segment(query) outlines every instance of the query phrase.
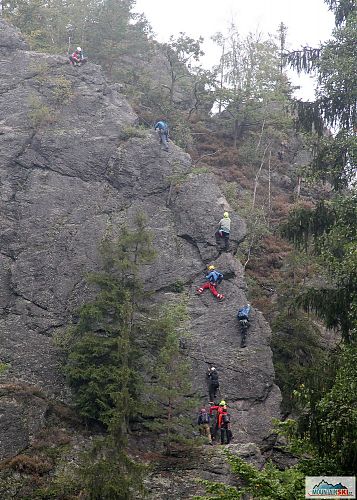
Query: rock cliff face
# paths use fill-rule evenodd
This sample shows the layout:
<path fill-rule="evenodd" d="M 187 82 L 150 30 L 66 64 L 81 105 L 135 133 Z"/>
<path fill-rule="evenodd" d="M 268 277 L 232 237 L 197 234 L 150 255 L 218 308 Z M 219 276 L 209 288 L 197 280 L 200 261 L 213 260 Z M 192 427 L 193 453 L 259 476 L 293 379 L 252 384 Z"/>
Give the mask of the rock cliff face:
<path fill-rule="evenodd" d="M 66 327 L 74 310 L 89 294 L 84 280 L 87 272 L 98 267 L 97 246 L 105 234 L 116 233 L 122 224 L 131 220 L 139 209 L 145 212 L 154 235 L 158 258 L 145 274 L 145 281 L 156 289 L 158 297 L 170 294 L 170 286 L 181 281 L 189 292 L 192 336 L 185 352 L 192 359 L 194 388 L 204 403 L 208 401 L 205 372 L 211 362 L 220 372 L 221 394 L 230 405 L 236 443 L 261 443 L 270 434 L 271 418 L 279 415 L 280 391 L 274 384 L 274 373 L 269 345 L 270 329 L 259 311 L 253 310 L 247 348 L 241 350 L 235 311 L 246 302 L 246 289 L 242 267 L 232 253 L 222 254 L 216 244 L 214 233 L 223 210 L 229 207 L 212 174 L 195 174 L 189 157 L 171 142 L 168 153 L 161 151 L 154 131 L 135 134 L 136 116 L 116 86 L 107 83 L 99 67 L 89 63 L 79 68 L 72 68 L 63 57 L 35 53 L 28 50 L 19 33 L 0 19 L 0 212 L 1 222 L 0 245 L 0 308 L 1 361 L 6 369 L 1 376 L 0 407 L 0 458 L 12 457 L 27 446 L 35 432 L 44 424 L 46 417 L 46 401 L 35 394 L 37 390 L 51 398 L 67 401 L 70 397 L 59 368 L 60 357 L 51 337 Z M 197 297 L 194 291 L 202 281 L 205 265 L 212 261 L 227 276 L 220 288 L 227 298 L 219 304 L 208 291 Z M 245 223 L 237 214 L 232 214 L 232 251 L 245 236 Z"/>

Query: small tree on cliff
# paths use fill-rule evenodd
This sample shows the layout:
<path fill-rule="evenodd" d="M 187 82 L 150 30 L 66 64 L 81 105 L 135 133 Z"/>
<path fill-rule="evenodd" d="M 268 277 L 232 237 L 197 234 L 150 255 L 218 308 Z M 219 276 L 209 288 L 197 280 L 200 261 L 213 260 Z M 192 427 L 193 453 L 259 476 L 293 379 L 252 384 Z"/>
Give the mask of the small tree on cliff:
<path fill-rule="evenodd" d="M 186 305 L 183 301 L 178 304 L 167 306 L 153 325 L 156 331 L 156 335 L 161 344 L 153 373 L 152 381 L 148 390 L 150 396 L 153 400 L 149 407 L 150 416 L 154 419 L 146 425 L 151 430 L 159 434 L 159 438 L 163 443 L 166 453 L 170 454 L 176 443 L 191 444 L 192 429 L 192 419 L 189 415 L 196 403 L 192 395 L 190 364 L 184 356 L 180 346 L 187 335 L 185 331 L 185 324 L 187 320 Z"/>
<path fill-rule="evenodd" d="M 92 303 L 84 305 L 80 311 L 79 321 L 73 331 L 73 343 L 69 352 L 66 368 L 68 380 L 74 392 L 77 406 L 81 415 L 88 419 L 100 421 L 108 427 L 121 424 L 124 430 L 137 405 L 140 396 L 141 378 L 139 374 L 140 357 L 138 347 L 138 337 L 140 329 L 140 320 L 134 315 L 141 310 L 144 295 L 139 275 L 141 266 L 151 263 L 154 257 L 154 252 L 151 246 L 151 236 L 146 228 L 143 216 L 138 215 L 135 222 L 137 231 L 129 232 L 125 227 L 117 242 L 113 243 L 106 240 L 102 243 L 101 251 L 103 262 L 103 272 L 90 275 L 90 282 L 96 285 L 99 289 L 96 299 Z"/>
<path fill-rule="evenodd" d="M 83 480 L 86 497 L 92 500 L 127 500 L 135 497 L 135 492 L 142 491 L 141 476 L 144 468 L 133 461 L 126 451 L 129 420 L 138 410 L 142 387 L 142 379 L 139 373 L 141 356 L 139 346 L 141 323 L 136 314 L 142 310 L 144 294 L 139 274 L 141 267 L 152 262 L 154 254 L 151 244 L 151 236 L 145 226 L 145 221 L 143 215 L 137 215 L 135 222 L 137 231 L 131 232 L 124 228 L 118 241 L 112 242 L 105 240 L 101 248 L 103 272 L 90 275 L 90 281 L 99 288 L 96 300 L 81 307 L 79 321 L 73 332 L 73 343 L 70 349 L 66 369 L 69 383 L 73 389 L 78 409 L 85 418 L 103 423 L 109 432 L 105 438 L 94 445 L 79 471 L 80 476 Z"/>

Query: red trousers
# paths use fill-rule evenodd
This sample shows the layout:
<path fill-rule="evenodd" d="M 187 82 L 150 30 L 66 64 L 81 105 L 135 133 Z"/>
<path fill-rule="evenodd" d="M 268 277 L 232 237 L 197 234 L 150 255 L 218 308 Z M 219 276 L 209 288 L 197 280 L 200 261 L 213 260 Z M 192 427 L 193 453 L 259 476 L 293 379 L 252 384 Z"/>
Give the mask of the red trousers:
<path fill-rule="evenodd" d="M 200 287 L 197 291 L 198 293 L 202 293 L 205 289 L 209 289 L 214 296 L 217 297 L 219 294 L 216 289 L 216 286 L 210 283 L 211 282 L 207 282 L 200 286 Z"/>

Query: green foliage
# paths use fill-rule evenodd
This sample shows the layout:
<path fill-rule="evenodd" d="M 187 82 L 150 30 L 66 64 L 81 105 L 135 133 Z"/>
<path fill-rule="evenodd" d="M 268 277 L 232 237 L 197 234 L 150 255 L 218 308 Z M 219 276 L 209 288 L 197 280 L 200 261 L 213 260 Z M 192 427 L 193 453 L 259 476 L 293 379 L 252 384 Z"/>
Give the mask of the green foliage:
<path fill-rule="evenodd" d="M 171 35 L 169 43 L 165 44 L 163 52 L 166 60 L 166 64 L 170 80 L 170 85 L 164 85 L 167 89 L 169 93 L 169 99 L 168 103 L 171 107 L 174 103 L 175 95 L 178 82 L 184 79 L 188 79 L 190 74 L 186 66 L 188 64 L 192 61 L 198 61 L 200 56 L 204 54 L 201 49 L 202 37 L 200 37 L 197 41 L 181 32 L 177 38 Z"/>
<path fill-rule="evenodd" d="M 297 311 L 288 313 L 282 311 L 273 322 L 272 327 L 273 333 L 271 345 L 273 353 L 274 366 L 276 374 L 276 381 L 282 392 L 283 396 L 283 410 L 289 412 L 297 406 L 294 396 L 294 391 L 301 386 L 316 368 L 316 365 L 323 359 L 327 359 L 327 355 L 323 351 L 318 342 L 317 331 L 313 326 L 310 319 L 303 314 Z"/>
<path fill-rule="evenodd" d="M 330 10 L 334 12 L 336 27 L 344 23 L 350 14 L 355 13 L 356 5 L 355 0 L 325 0 L 325 2 L 328 6 Z"/>
<path fill-rule="evenodd" d="M 356 345 L 349 345 L 342 348 L 328 363 L 335 362 L 334 371 L 336 375 L 329 384 L 326 380 L 320 380 L 324 385 L 321 391 L 314 383 L 302 388 L 299 395 L 306 410 L 304 418 L 300 423 L 300 431 L 314 446 L 320 458 L 334 464 L 336 471 L 347 474 L 353 474 L 357 466 L 357 398 L 356 394 L 357 380 L 357 350 Z"/>
<path fill-rule="evenodd" d="M 186 150 L 192 146 L 193 142 L 193 137 L 192 137 L 190 128 L 187 123 L 187 119 L 184 115 L 176 113 L 174 110 L 171 115 L 170 123 L 171 125 L 170 131 L 172 131 L 169 136 L 174 139 L 176 144 L 180 147 Z"/>
<path fill-rule="evenodd" d="M 349 14 L 344 25 L 336 29 L 333 33 L 334 37 L 331 41 L 327 42 L 322 51 L 319 66 L 319 79 L 320 85 L 318 95 L 318 100 L 321 111 L 325 121 L 331 125 L 338 125 L 346 130 L 353 129 L 357 121 L 357 113 L 356 109 L 357 95 L 357 75 L 353 68 L 354 62 L 357 56 L 357 48 L 355 43 L 357 28 L 357 14 L 356 9 Z"/>
<path fill-rule="evenodd" d="M 185 285 L 183 281 L 179 280 L 177 280 L 173 283 L 172 287 L 172 291 L 174 291 L 176 293 L 182 293 L 184 290 Z"/>
<path fill-rule="evenodd" d="M 220 74 L 221 84 L 219 89 L 214 92 L 220 110 L 224 109 L 226 113 L 218 115 L 219 125 L 225 129 L 228 125 L 232 133 L 234 147 L 253 131 L 260 133 L 265 126 L 274 123 L 275 128 L 279 128 L 280 123 L 284 124 L 284 120 L 280 120 L 286 113 L 290 91 L 289 85 L 281 70 L 281 59 L 279 49 L 272 38 L 263 40 L 260 35 L 249 34 L 246 38 L 242 39 L 234 25 L 232 25 L 226 37 L 218 33 L 214 39 L 222 48 L 222 54 L 220 66 L 216 69 Z"/>
<path fill-rule="evenodd" d="M 66 104 L 70 101 L 73 96 L 73 90 L 71 81 L 62 76 L 55 78 L 51 79 L 52 91 L 52 98 L 55 104 L 60 105 Z"/>
<path fill-rule="evenodd" d="M 148 131 L 145 127 L 141 126 L 136 127 L 134 126 L 127 126 L 122 129 L 121 136 L 122 140 L 128 140 L 135 137 L 141 138 L 145 138 L 147 136 L 148 132 Z"/>
<path fill-rule="evenodd" d="M 320 179 L 324 182 L 330 182 L 336 191 L 342 190 L 348 187 L 353 181 L 355 177 L 355 166 L 357 163 L 357 138 L 354 132 L 341 131 L 334 137 L 331 136 L 316 138 L 313 143 L 313 160 L 311 166 L 311 178 L 315 180 Z"/>
<path fill-rule="evenodd" d="M 247 265 L 252 254 L 258 248 L 262 238 L 271 232 L 269 227 L 267 209 L 263 206 L 256 206 L 254 203 L 254 198 L 248 193 L 246 193 L 239 198 L 235 195 L 236 187 L 235 183 L 228 183 L 225 187 L 225 193 L 229 202 L 233 209 L 237 210 L 241 217 L 246 221 L 247 227 L 247 234 L 245 239 L 239 246 L 240 258 L 245 267 Z"/>
<path fill-rule="evenodd" d="M 0 362 L 0 375 L 1 375 L 7 372 L 7 371 L 10 367 L 11 365 L 8 363 Z"/>
<path fill-rule="evenodd" d="M 91 304 L 86 304 L 81 308 L 78 322 L 73 331 L 73 342 L 68 355 L 66 370 L 69 383 L 73 389 L 79 411 L 86 418 L 98 420 L 110 428 L 117 425 L 122 426 L 136 412 L 140 392 L 141 378 L 139 374 L 140 358 L 138 348 L 140 321 L 134 318 L 135 313 L 140 311 L 143 298 L 142 286 L 139 277 L 140 266 L 151 263 L 155 255 L 151 246 L 151 234 L 146 230 L 144 218 L 138 214 L 136 221 L 136 232 L 130 232 L 124 228 L 118 242 L 104 241 L 102 245 L 103 272 L 91 275 L 89 281 L 98 287 L 97 298 Z"/>
<path fill-rule="evenodd" d="M 186 302 L 182 300 L 176 304 L 169 305 L 162 310 L 158 318 L 152 326 L 155 330 L 159 348 L 158 356 L 155 365 L 150 384 L 150 396 L 152 400 L 148 412 L 153 420 L 146 423 L 147 427 L 152 431 L 157 433 L 159 438 L 168 454 L 172 453 L 176 443 L 182 443 L 186 445 L 192 445 L 192 435 L 193 431 L 192 420 L 189 415 L 191 410 L 198 404 L 192 396 L 190 365 L 189 361 L 184 357 L 179 343 L 188 336 L 185 325 L 188 320 Z"/>
<path fill-rule="evenodd" d="M 89 452 L 83 455 L 79 475 L 83 482 L 84 492 L 84 498 L 90 500 L 130 500 L 144 497 L 143 478 L 146 467 L 136 462 L 130 457 L 122 446 L 123 443 L 118 443 L 111 435 L 105 439 L 97 441 Z"/>
<path fill-rule="evenodd" d="M 204 174 L 208 174 L 212 172 L 212 170 L 207 166 L 197 166 L 193 168 L 191 172 L 196 175 Z"/>
<path fill-rule="evenodd" d="M 299 102 L 297 107 L 300 124 L 307 130 L 318 132 L 320 136 L 326 131 L 326 127 L 334 127 L 338 129 L 336 136 L 320 138 L 315 144 L 312 170 L 315 177 L 331 181 L 336 190 L 344 189 L 353 174 L 356 161 L 356 138 L 355 129 L 357 121 L 357 77 L 354 68 L 354 62 L 357 56 L 357 50 L 355 42 L 357 29 L 357 14 L 354 0 L 326 0 L 330 8 L 335 14 L 337 27 L 333 33 L 333 38 L 317 49 L 307 48 L 289 54 L 290 63 L 298 70 L 310 71 L 317 70 L 318 76 L 318 83 L 316 91 L 316 101 L 312 103 Z"/>
<path fill-rule="evenodd" d="M 220 483 L 215 483 L 207 481 L 198 481 L 204 485 L 209 496 L 205 496 L 193 497 L 197 500 L 234 500 L 232 499 L 243 500 L 248 495 L 255 499 L 264 500 L 303 500 L 305 497 L 305 478 L 303 473 L 296 467 L 292 467 L 282 471 L 269 462 L 265 466 L 261 471 L 257 469 L 240 458 L 227 451 L 225 453 L 234 475 L 241 484 L 240 486 L 230 486 Z"/>
<path fill-rule="evenodd" d="M 79 495 L 82 488 L 82 482 L 78 479 L 77 469 L 72 466 L 68 467 L 63 464 L 63 468 L 61 465 L 59 468 L 47 483 L 46 485 L 37 489 L 33 492 L 31 497 L 35 500 L 56 500 L 60 499 L 67 500 L 71 500 L 75 498 Z"/>
<path fill-rule="evenodd" d="M 53 124 L 56 120 L 56 118 L 54 110 L 45 104 L 36 96 L 32 96 L 29 100 L 29 110 L 28 114 L 32 127 L 37 128 L 51 124 Z"/>
<path fill-rule="evenodd" d="M 329 203 L 319 203 L 315 209 L 298 209 L 292 213 L 287 223 L 283 228 L 283 234 L 291 240 L 298 246 L 304 245 L 305 250 L 312 246 L 329 275 L 331 280 L 323 286 L 317 287 L 309 287 L 299 299 L 299 303 L 307 310 L 312 309 L 318 316 L 324 320 L 329 328 L 334 327 L 340 328 L 346 341 L 353 341 L 353 330 L 357 321 L 357 298 L 356 294 L 357 272 L 357 254 L 356 250 L 357 230 L 357 196 L 353 193 L 341 196 Z"/>

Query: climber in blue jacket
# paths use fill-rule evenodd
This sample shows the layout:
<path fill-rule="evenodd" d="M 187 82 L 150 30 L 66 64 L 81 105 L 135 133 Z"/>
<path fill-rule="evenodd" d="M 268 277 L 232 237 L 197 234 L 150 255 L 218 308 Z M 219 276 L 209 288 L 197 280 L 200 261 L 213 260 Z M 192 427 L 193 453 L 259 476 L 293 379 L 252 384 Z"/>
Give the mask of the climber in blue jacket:
<path fill-rule="evenodd" d="M 158 131 L 160 139 L 160 143 L 165 151 L 168 151 L 168 142 L 169 128 L 167 123 L 163 118 L 156 123 L 154 127 L 155 131 Z"/>
<path fill-rule="evenodd" d="M 251 308 L 250 304 L 246 304 L 246 305 L 239 309 L 237 314 L 237 318 L 239 322 L 240 327 L 241 339 L 241 348 L 242 348 L 246 347 L 246 343 L 247 331 L 250 325 L 249 320 L 249 316 L 251 309 Z"/>
<path fill-rule="evenodd" d="M 219 283 L 223 280 L 223 274 L 216 270 L 214 266 L 209 264 L 208 269 L 210 271 L 205 277 L 207 281 L 207 282 L 202 285 L 197 289 L 197 293 L 200 294 L 206 289 L 209 289 L 214 296 L 219 300 L 224 300 L 224 295 L 219 293 L 218 292 L 216 288 Z"/>

